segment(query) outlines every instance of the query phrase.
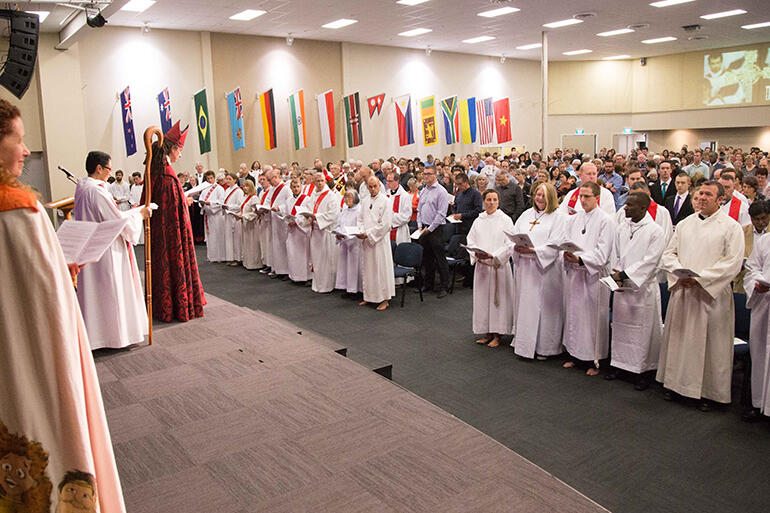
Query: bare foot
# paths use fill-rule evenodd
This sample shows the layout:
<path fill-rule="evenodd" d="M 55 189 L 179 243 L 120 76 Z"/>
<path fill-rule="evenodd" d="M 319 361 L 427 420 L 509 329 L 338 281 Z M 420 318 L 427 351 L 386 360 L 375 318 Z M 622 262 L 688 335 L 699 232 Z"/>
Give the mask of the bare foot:
<path fill-rule="evenodd" d="M 595 376 L 599 374 L 599 370 L 593 367 L 591 367 L 586 371 L 586 375 L 591 376 Z"/>
<path fill-rule="evenodd" d="M 492 340 L 492 335 L 487 335 L 484 337 L 476 340 L 477 345 L 478 344 L 486 344 Z"/>
<path fill-rule="evenodd" d="M 389 306 L 389 302 L 390 301 L 386 300 L 382 302 L 377 306 L 376 310 L 381 311 L 382 311 L 388 308 Z"/>
<path fill-rule="evenodd" d="M 364 306 L 368 303 L 365 301 L 361 301 L 359 304 L 359 306 Z"/>
<path fill-rule="evenodd" d="M 499 338 L 496 336 L 494 336 L 491 341 L 487 344 L 488 347 L 493 348 L 498 347 L 499 345 Z"/>
<path fill-rule="evenodd" d="M 575 366 L 574 362 L 570 361 L 568 361 L 564 363 L 562 367 L 565 368 L 574 368 Z"/>

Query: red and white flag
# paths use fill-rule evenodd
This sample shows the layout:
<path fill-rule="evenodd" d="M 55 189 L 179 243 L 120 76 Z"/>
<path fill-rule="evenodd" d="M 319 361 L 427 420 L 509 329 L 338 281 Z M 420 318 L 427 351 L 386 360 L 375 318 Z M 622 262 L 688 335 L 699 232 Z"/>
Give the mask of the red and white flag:
<path fill-rule="evenodd" d="M 335 117 L 334 110 L 333 91 L 329 90 L 317 96 L 317 101 L 321 133 L 322 148 L 326 149 L 335 146 Z"/>

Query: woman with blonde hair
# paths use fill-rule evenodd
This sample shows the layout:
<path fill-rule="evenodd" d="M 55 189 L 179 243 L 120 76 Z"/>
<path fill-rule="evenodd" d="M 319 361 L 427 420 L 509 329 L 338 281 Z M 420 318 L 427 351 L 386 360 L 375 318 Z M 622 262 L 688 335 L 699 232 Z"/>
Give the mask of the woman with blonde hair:
<path fill-rule="evenodd" d="M 558 201 L 555 189 L 550 183 L 538 181 L 531 186 L 532 207 L 520 215 L 515 225 L 515 234 L 527 234 L 532 245 L 516 244 L 514 248 L 514 267 L 516 276 L 514 292 L 515 323 L 513 344 L 516 355 L 531 359 L 536 356 L 540 359 L 561 353 L 561 343 L 564 314 L 562 295 L 562 266 L 558 251 L 547 245 L 553 242 L 561 242 L 565 218 L 558 210 Z"/>

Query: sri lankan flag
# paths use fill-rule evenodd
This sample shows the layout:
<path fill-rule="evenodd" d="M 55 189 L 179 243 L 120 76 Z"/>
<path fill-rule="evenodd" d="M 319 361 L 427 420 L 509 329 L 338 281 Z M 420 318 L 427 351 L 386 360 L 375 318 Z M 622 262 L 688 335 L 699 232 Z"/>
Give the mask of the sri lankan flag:
<path fill-rule="evenodd" d="M 271 89 L 259 95 L 264 137 L 266 150 L 270 150 L 276 148 L 277 144 L 276 139 L 276 133 L 275 110 L 274 105 L 273 90 Z"/>
<path fill-rule="evenodd" d="M 351 148 L 359 146 L 363 144 L 361 116 L 359 100 L 359 93 L 357 92 L 344 97 L 344 103 L 346 119 L 348 146 Z"/>
<path fill-rule="evenodd" d="M 435 96 L 431 96 L 421 99 L 419 103 L 420 107 L 422 123 L 424 145 L 427 146 L 435 144 L 438 142 L 436 127 L 435 104 Z"/>
<path fill-rule="evenodd" d="M 460 130 L 458 100 L 457 95 L 441 100 L 441 107 L 443 114 L 446 144 L 453 144 L 459 142 Z"/>
<path fill-rule="evenodd" d="M 205 88 L 194 94 L 195 111 L 197 116 L 197 129 L 199 141 L 200 153 L 204 154 L 211 151 L 211 137 L 208 116 L 207 101 Z"/>

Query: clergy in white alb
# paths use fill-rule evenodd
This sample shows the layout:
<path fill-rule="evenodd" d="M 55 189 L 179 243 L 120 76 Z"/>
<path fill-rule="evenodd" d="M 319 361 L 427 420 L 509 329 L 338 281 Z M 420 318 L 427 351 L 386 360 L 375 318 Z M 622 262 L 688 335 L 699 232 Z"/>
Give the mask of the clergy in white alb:
<path fill-rule="evenodd" d="M 271 229 L 271 266 L 272 270 L 271 277 L 283 276 L 288 274 L 288 263 L 286 242 L 288 230 L 288 225 L 285 219 L 287 202 L 292 195 L 290 186 L 281 181 L 281 177 L 278 170 L 273 169 L 266 175 L 272 187 L 269 200 L 271 212 L 270 213 L 271 219 L 270 223 Z"/>
<path fill-rule="evenodd" d="M 611 365 L 615 368 L 604 378 L 612 379 L 618 376 L 617 369 L 637 374 L 636 388 L 641 391 L 649 387 L 649 381 L 643 373 L 657 369 L 662 333 L 661 303 L 657 275 L 661 256 L 666 246 L 665 236 L 661 228 L 653 221 L 648 212 L 651 199 L 645 192 L 635 191 L 628 194 L 624 210 L 627 218 L 618 225 L 615 238 L 612 279 L 622 288 L 613 295 L 612 339 L 611 346 Z"/>
<path fill-rule="evenodd" d="M 751 319 L 749 341 L 749 346 L 751 361 L 751 394 L 752 410 L 743 415 L 744 420 L 754 420 L 761 415 L 770 416 L 770 375 L 768 371 L 770 364 L 770 237 L 762 237 L 756 245 L 746 263 L 746 273 L 744 277 L 744 286 L 747 296 L 746 306 L 751 309 Z"/>
<path fill-rule="evenodd" d="M 370 195 L 360 203 L 358 219 L 358 229 L 361 233 L 357 236 L 362 242 L 361 250 L 363 299 L 362 306 L 368 303 L 378 303 L 377 310 L 385 310 L 389 305 L 389 301 L 395 294 L 395 282 L 392 252 L 389 235 L 391 230 L 393 212 L 391 202 L 382 189 L 380 180 L 375 176 L 370 176 L 367 180 L 367 187 Z"/>
<path fill-rule="evenodd" d="M 735 189 L 736 180 L 735 171 L 732 169 L 723 169 L 719 177 L 719 183 L 724 187 L 725 193 L 721 208 L 723 212 L 742 226 L 746 226 L 752 223 L 748 210 L 749 205 L 744 196 L 738 193 Z"/>
<path fill-rule="evenodd" d="M 255 209 L 259 199 L 254 183 L 249 180 L 245 180 L 243 186 L 245 197 L 241 204 L 240 214 L 241 220 L 241 247 L 242 263 L 245 268 L 249 270 L 254 270 L 259 269 L 262 265 L 256 221 L 257 217 Z"/>
<path fill-rule="evenodd" d="M 557 193 L 551 184 L 541 183 L 537 188 L 533 197 L 533 207 L 522 213 L 515 223 L 514 233 L 527 234 L 535 247 L 531 248 L 521 245 L 515 245 L 513 257 L 515 273 L 514 286 L 514 338 L 512 342 L 515 354 L 528 358 L 557 355 L 562 352 L 562 335 L 564 319 L 563 284 L 563 266 L 558 250 L 548 245 L 563 241 L 566 216 L 558 211 Z"/>
<path fill-rule="evenodd" d="M 356 237 L 348 234 L 345 228 L 358 228 L 360 206 L 358 194 L 352 187 L 344 195 L 345 204 L 340 213 L 337 224 L 335 237 L 338 248 L 338 256 L 335 289 L 343 290 L 348 294 L 356 294 L 363 291 L 362 278 L 363 280 L 361 256 L 362 241 Z"/>
<path fill-rule="evenodd" d="M 512 333 L 514 318 L 514 296 L 513 275 L 509 262 L 513 247 L 505 233 L 513 233 L 513 220 L 498 208 L 499 196 L 495 189 L 486 189 L 483 194 L 484 211 L 475 220 L 467 237 L 467 245 L 471 263 L 475 268 L 473 286 L 473 318 L 472 325 L 474 334 L 483 335 L 475 342 L 493 347 L 499 346 L 499 336 Z"/>
<path fill-rule="evenodd" d="M 269 196 L 271 188 L 264 172 L 258 177 L 263 191 L 259 195 L 259 200 L 256 205 L 257 219 L 257 228 L 260 247 L 260 252 L 263 266 L 260 270 L 260 273 L 266 274 L 270 272 L 271 251 L 270 252 L 271 232 L 269 206 Z M 265 168 L 272 169 L 271 165 Z"/>
<path fill-rule="evenodd" d="M 295 282 L 305 282 L 311 279 L 310 268 L 310 236 L 296 224 L 301 221 L 299 211 L 311 211 L 309 196 L 302 192 L 303 188 L 298 177 L 294 178 L 290 184 L 292 195 L 287 202 L 289 217 L 286 243 L 288 264 L 288 277 Z"/>
<path fill-rule="evenodd" d="M 132 178 L 134 182 L 130 187 L 129 199 L 129 203 L 132 208 L 140 204 L 143 191 L 143 184 L 141 180 L 141 176 L 133 175 Z"/>
<path fill-rule="evenodd" d="M 588 375 L 598 375 L 598 362 L 608 356 L 609 344 L 609 310 L 610 290 L 598 281 L 609 275 L 615 232 L 615 224 L 613 218 L 598 207 L 597 202 L 601 188 L 595 182 L 586 182 L 580 188 L 580 199 L 585 209 L 567 219 L 565 230 L 565 238 L 582 249 L 575 253 L 564 251 L 565 279 L 564 283 L 565 299 L 565 320 L 563 340 L 564 345 L 573 360 L 593 362 L 587 371 Z M 563 365 L 572 368 L 576 362 L 570 361 Z"/>
<path fill-rule="evenodd" d="M 240 215 L 240 207 L 243 202 L 244 196 L 243 190 L 235 184 L 238 178 L 235 173 L 227 173 L 223 181 L 225 188 L 225 196 L 223 204 L 223 216 L 224 220 L 223 225 L 223 260 L 233 266 L 237 265 L 241 260 L 241 221 L 238 216 Z"/>
<path fill-rule="evenodd" d="M 130 198 L 131 186 L 128 182 L 123 180 L 124 176 L 123 172 L 120 170 L 115 171 L 115 180 L 112 184 L 108 184 L 109 191 L 113 197 L 119 210 L 126 211 L 131 208 Z"/>
<path fill-rule="evenodd" d="M 298 225 L 305 232 L 310 234 L 311 271 L 312 275 L 312 290 L 321 293 L 331 292 L 334 288 L 336 276 L 337 258 L 337 249 L 334 235 L 331 231 L 336 227 L 340 209 L 339 197 L 328 188 L 323 173 L 317 171 L 314 176 L 315 190 L 309 204 L 311 208 L 309 216 L 300 215 Z"/>
<path fill-rule="evenodd" d="M 559 208 L 562 213 L 572 215 L 577 212 L 585 210 L 580 197 L 580 188 L 576 188 L 565 196 L 562 201 Z M 616 210 L 613 194 L 606 188 L 600 187 L 597 206 L 609 215 L 614 223 Z M 596 166 L 590 162 L 581 164 L 579 173 L 582 184 L 589 183 L 593 183 L 597 184 L 598 176 L 598 172 Z"/>
<path fill-rule="evenodd" d="M 148 331 L 148 322 L 140 276 L 133 247 L 143 229 L 143 220 L 151 215 L 147 207 L 136 208 L 125 212 L 118 209 L 105 181 L 109 175 L 111 161 L 108 154 L 92 150 L 86 160 L 87 177 L 79 179 L 75 190 L 73 215 L 77 221 L 101 222 L 122 219 L 127 221 L 125 228 L 98 262 L 86 265 L 80 273 L 77 291 L 78 298 L 93 349 L 108 348 L 119 348 L 142 342 Z"/>
<path fill-rule="evenodd" d="M 733 357 L 734 325 L 734 306 L 731 282 L 741 268 L 744 249 L 743 229 L 719 208 L 724 196 L 724 188 L 718 182 L 710 181 L 702 185 L 696 198 L 699 214 L 692 215 L 680 222 L 661 259 L 661 265 L 669 274 L 669 288 L 671 292 L 667 310 L 657 378 L 668 391 L 668 397 L 675 398 L 674 393 L 701 400 L 699 409 L 710 409 L 710 400 L 729 404 Z M 686 268 L 696 273 L 699 277 L 678 278 L 673 272 Z"/>
<path fill-rule="evenodd" d="M 225 197 L 225 189 L 219 184 L 214 181 L 208 189 L 201 192 L 199 199 L 204 217 L 204 222 L 206 238 L 207 254 L 207 259 L 211 262 L 220 262 L 224 260 L 224 237 L 225 221 L 222 209 Z"/>
<path fill-rule="evenodd" d="M 400 175 L 393 171 L 387 173 L 386 180 L 387 193 L 391 203 L 391 208 L 393 213 L 391 221 L 391 230 L 389 234 L 389 239 L 397 244 L 404 242 L 410 242 L 410 233 L 408 225 L 410 219 L 412 215 L 412 197 L 400 186 Z"/>

